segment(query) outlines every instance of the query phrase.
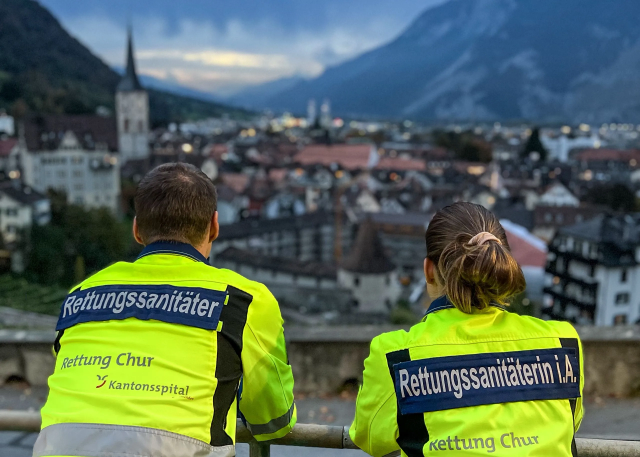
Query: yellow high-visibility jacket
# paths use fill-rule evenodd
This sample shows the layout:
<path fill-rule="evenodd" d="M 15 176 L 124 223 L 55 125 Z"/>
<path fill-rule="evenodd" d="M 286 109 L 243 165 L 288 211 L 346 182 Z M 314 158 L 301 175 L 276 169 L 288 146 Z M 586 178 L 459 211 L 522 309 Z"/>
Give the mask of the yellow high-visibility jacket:
<path fill-rule="evenodd" d="M 411 457 L 434 456 L 544 456 L 567 457 L 576 455 L 574 435 L 583 417 L 582 390 L 584 384 L 581 343 L 574 328 L 568 323 L 541 320 L 510 313 L 495 305 L 468 315 L 455 308 L 444 296 L 433 302 L 422 321 L 406 332 L 402 330 L 380 335 L 372 341 L 370 355 L 366 360 L 363 381 L 357 400 L 355 418 L 349 433 L 355 444 L 370 455 L 380 457 L 400 449 L 403 455 Z"/>
<path fill-rule="evenodd" d="M 55 373 L 49 378 L 49 396 L 42 410 L 42 429 L 34 448 L 34 456 L 68 456 L 109 457 L 129 455 L 142 456 L 185 456 L 214 457 L 234 455 L 236 419 L 238 406 L 255 438 L 259 440 L 278 438 L 288 433 L 297 421 L 293 397 L 293 377 L 287 358 L 281 315 L 277 301 L 264 285 L 248 280 L 232 271 L 213 268 L 195 248 L 183 243 L 157 242 L 146 247 L 135 263 L 119 262 L 93 275 L 71 291 L 63 303 L 57 328 Z"/>

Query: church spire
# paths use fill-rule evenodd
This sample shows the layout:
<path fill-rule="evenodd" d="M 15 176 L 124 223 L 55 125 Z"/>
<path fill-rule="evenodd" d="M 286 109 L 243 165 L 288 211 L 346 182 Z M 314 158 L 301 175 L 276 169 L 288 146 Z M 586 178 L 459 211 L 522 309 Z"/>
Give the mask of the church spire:
<path fill-rule="evenodd" d="M 121 80 L 117 87 L 117 91 L 139 91 L 144 89 L 140 83 L 136 72 L 133 48 L 133 43 L 131 25 L 128 29 L 127 62 L 125 74 Z"/>

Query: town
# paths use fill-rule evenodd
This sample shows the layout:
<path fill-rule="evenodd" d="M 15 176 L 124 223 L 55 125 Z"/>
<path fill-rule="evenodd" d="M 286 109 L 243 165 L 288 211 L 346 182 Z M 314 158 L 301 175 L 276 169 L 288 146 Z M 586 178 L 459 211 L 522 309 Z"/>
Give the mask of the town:
<path fill-rule="evenodd" d="M 640 190 L 640 126 L 628 123 L 561 125 L 478 123 L 425 124 L 408 120 L 394 122 L 333 117 L 330 100 L 309 100 L 306 115 L 251 112 L 242 119 L 230 116 L 151 126 L 148 96 L 137 74 L 134 47 L 130 33 L 125 73 L 117 87 L 115 114 L 103 106 L 93 115 L 31 113 L 22 117 L 0 114 L 0 227 L 3 243 L 0 259 L 5 273 L 29 278 L 37 228 L 49 225 L 58 202 L 88 210 L 106 210 L 117 221 L 132 217 L 131 190 L 148 170 L 164 162 L 183 161 L 197 166 L 216 183 L 221 234 L 209 259 L 217 268 L 229 268 L 266 284 L 278 299 L 287 322 L 304 325 L 416 323 L 425 304 L 423 271 L 424 231 L 435 211 L 458 200 L 477 203 L 496 213 L 508 234 L 510 246 L 527 279 L 527 291 L 511 305 L 517 313 L 564 320 L 583 325 L 609 326 L 640 323 L 640 232 L 637 228 Z M 81 254 L 75 255 L 74 281 L 90 273 Z M 2 297 L 2 306 L 21 308 L 24 296 Z M 17 280 L 0 276 L 0 290 L 15 290 Z M 58 313 L 60 295 L 52 290 L 50 314 Z"/>

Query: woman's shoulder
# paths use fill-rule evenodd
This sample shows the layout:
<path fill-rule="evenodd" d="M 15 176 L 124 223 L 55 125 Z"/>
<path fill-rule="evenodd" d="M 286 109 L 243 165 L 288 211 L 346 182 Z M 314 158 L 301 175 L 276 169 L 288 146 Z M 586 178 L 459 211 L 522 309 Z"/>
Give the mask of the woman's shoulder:
<path fill-rule="evenodd" d="M 577 332 L 571 323 L 565 321 L 549 320 L 544 320 L 536 317 L 521 315 L 510 312 L 505 312 L 505 317 L 512 321 L 518 321 L 520 327 L 525 330 L 535 333 L 556 337 L 577 338 L 578 336 Z"/>

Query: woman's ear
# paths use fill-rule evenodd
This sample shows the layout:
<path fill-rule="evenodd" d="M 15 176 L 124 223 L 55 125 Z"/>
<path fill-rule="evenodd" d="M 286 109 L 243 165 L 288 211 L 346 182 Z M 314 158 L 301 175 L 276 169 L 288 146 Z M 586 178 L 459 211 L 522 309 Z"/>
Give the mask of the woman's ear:
<path fill-rule="evenodd" d="M 436 284 L 435 279 L 435 266 L 434 262 L 430 259 L 429 258 L 425 258 L 424 263 L 424 271 L 425 277 L 427 284 L 434 285 Z"/>

